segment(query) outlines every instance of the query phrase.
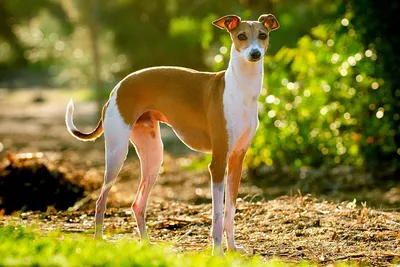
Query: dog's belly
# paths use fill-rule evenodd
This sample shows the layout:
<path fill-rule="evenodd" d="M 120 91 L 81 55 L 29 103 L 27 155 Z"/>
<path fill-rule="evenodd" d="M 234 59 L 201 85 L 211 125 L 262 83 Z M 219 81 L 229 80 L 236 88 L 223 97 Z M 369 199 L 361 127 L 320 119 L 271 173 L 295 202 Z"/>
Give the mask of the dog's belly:
<path fill-rule="evenodd" d="M 192 123 L 186 122 L 182 122 L 183 116 L 179 117 L 179 119 L 173 116 L 166 116 L 162 113 L 154 110 L 143 113 L 136 122 L 136 124 L 141 124 L 153 127 L 153 122 L 154 120 L 162 122 L 170 126 L 181 141 L 185 144 L 190 148 L 194 150 L 207 153 L 211 151 L 211 142 L 209 134 L 206 130 L 201 128 L 199 125 L 203 125 L 205 124 L 194 124 L 193 122 L 200 119 L 198 118 L 193 118 Z"/>
<path fill-rule="evenodd" d="M 174 131 L 180 140 L 190 148 L 194 150 L 207 153 L 211 152 L 212 147 L 211 145 L 211 141 L 208 133 L 205 132 L 199 129 L 189 129 L 187 128 L 183 129 L 179 129 L 172 127 Z"/>
<path fill-rule="evenodd" d="M 210 134 L 208 127 L 208 123 L 205 114 L 201 112 L 197 112 L 190 109 L 190 104 L 184 106 L 181 110 L 178 108 L 174 109 L 174 113 L 166 109 L 164 113 L 167 121 L 166 123 L 171 126 L 173 130 L 180 140 L 190 148 L 197 151 L 209 153 L 212 149 Z M 176 112 L 177 109 L 180 111 L 178 112 Z"/>

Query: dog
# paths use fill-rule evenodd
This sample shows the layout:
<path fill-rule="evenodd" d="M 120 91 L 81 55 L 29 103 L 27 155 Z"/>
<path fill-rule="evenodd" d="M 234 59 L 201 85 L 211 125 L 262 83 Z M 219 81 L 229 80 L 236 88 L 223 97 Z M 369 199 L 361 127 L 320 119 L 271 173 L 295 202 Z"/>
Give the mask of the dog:
<path fill-rule="evenodd" d="M 112 91 L 108 101 L 103 108 L 101 118 L 96 128 L 91 133 L 82 133 L 73 124 L 73 103 L 71 98 L 66 111 L 66 124 L 69 132 L 78 139 L 85 141 L 94 140 L 104 132 L 105 144 L 105 171 L 104 182 L 101 193 L 96 203 L 95 224 L 95 238 L 103 238 L 103 222 L 107 196 L 126 158 L 129 142 L 133 142 L 141 163 L 141 181 L 132 208 L 141 240 L 149 242 L 145 221 L 145 212 L 150 191 L 158 176 L 163 159 L 163 145 L 160 133 L 160 122 L 170 125 L 178 137 L 192 150 L 213 154 L 209 169 L 212 182 L 212 225 L 211 234 L 213 241 L 213 254 L 223 254 L 222 243 L 223 231 L 226 233 L 228 249 L 235 251 L 244 249 L 236 245 L 234 238 L 234 218 L 243 160 L 258 127 L 258 98 L 263 84 L 263 58 L 268 47 L 270 32 L 279 28 L 279 23 L 273 14 L 263 14 L 255 21 L 242 21 L 240 17 L 235 15 L 224 16 L 212 22 L 217 27 L 228 31 L 232 40 L 229 65 L 226 71 L 216 72 L 202 72 L 180 67 L 156 67 L 148 68 L 132 73 L 119 82 Z M 226 186 L 225 212 L 223 217 L 224 187 Z"/>

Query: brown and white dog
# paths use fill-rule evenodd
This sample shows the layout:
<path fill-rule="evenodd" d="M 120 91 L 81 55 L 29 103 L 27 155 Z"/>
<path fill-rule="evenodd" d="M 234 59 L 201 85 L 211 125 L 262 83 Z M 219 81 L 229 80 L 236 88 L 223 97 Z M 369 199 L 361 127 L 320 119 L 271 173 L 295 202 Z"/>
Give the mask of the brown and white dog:
<path fill-rule="evenodd" d="M 149 194 L 158 176 L 160 167 L 163 161 L 163 145 L 160 134 L 159 121 L 169 125 L 186 145 L 194 150 L 212 154 L 212 160 L 209 166 L 212 183 L 212 224 L 213 252 L 223 253 L 221 246 L 223 232 L 226 232 L 228 248 L 232 250 L 244 250 L 235 244 L 234 235 L 234 220 L 236 201 L 244 157 L 258 126 L 258 101 L 263 79 L 263 58 L 268 46 L 270 32 L 280 27 L 274 15 L 266 14 L 259 17 L 258 21 L 243 21 L 236 15 L 225 16 L 213 22 L 214 25 L 229 32 L 233 42 L 228 70 L 219 72 L 200 72 L 190 69 L 175 67 L 157 67 L 144 69 L 130 74 L 116 85 L 103 109 L 102 115 L 97 127 L 90 133 L 81 133 L 73 124 L 73 104 L 71 99 L 68 105 L 66 115 L 66 122 L 69 132 L 75 137 L 83 141 L 94 140 L 104 132 L 106 152 L 106 161 L 104 182 L 101 194 L 96 204 L 95 227 L 95 238 L 102 238 L 102 228 L 107 196 L 126 158 L 130 139 L 135 147 L 141 162 L 141 180 L 137 194 L 131 208 L 136 218 L 141 241 L 149 241 L 145 224 L 145 211 Z M 223 218 L 223 201 L 226 182 L 225 213 Z"/>

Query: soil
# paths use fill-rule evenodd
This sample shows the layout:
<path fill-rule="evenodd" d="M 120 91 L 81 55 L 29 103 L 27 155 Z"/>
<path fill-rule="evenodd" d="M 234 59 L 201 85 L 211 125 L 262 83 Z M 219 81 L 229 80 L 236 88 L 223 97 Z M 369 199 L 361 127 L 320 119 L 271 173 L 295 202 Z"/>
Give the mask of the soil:
<path fill-rule="evenodd" d="M 366 207 L 354 207 L 351 202 L 338 204 L 325 201 L 321 202 L 308 196 L 284 196 L 268 202 L 261 201 L 253 203 L 242 200 L 238 201 L 235 234 L 237 243 L 244 246 L 247 251 L 246 255 L 261 255 L 265 260 L 277 256 L 290 262 L 307 260 L 323 264 L 345 261 L 351 261 L 362 265 L 385 266 L 398 264 L 400 259 L 400 213 L 379 211 L 373 210 Z M 164 201 L 160 202 L 152 200 L 148 208 L 147 221 L 151 241 L 171 244 L 177 251 L 204 250 L 211 246 L 209 235 L 211 223 L 211 204 L 192 205 L 182 202 Z M 19 215 L 3 217 L 1 224 L 12 222 L 25 225 L 30 225 L 34 224 L 42 229 L 44 234 L 50 230 L 58 229 L 65 233 L 78 232 L 89 236 L 93 235 L 94 223 L 94 209 L 89 209 L 84 211 L 68 212 L 25 212 Z M 131 210 L 127 208 L 111 208 L 107 211 L 104 226 L 107 239 L 114 241 L 124 238 L 139 240 Z"/>
<path fill-rule="evenodd" d="M 347 193 L 347 201 L 321 195 L 316 198 L 290 187 L 279 188 L 275 185 L 270 189 L 248 177 L 244 170 L 238 201 L 235 234 L 238 244 L 244 246 L 249 255 L 260 255 L 266 259 L 276 256 L 291 261 L 310 260 L 324 265 L 339 261 L 351 261 L 379 266 L 400 263 L 400 214 L 397 201 L 391 202 L 384 197 L 390 192 L 378 191 L 382 202 L 372 205 L 353 201 L 353 195 Z M 87 189 L 84 193 L 85 198 L 69 211 L 58 211 L 50 205 L 46 212 L 28 211 L 15 213 L 10 216 L 0 214 L 0 225 L 12 222 L 25 225 L 37 224 L 44 232 L 59 229 L 65 233 L 78 232 L 91 236 L 93 232 L 94 207 L 102 181 L 104 169 L 104 150 L 103 137 L 94 142 L 80 142 L 69 135 L 64 124 L 65 107 L 71 95 L 82 99 L 81 91 L 57 90 L 0 90 L 0 157 L 5 158 L 11 153 L 27 158 L 38 158 L 46 164 L 54 166 L 59 172 L 79 178 L 79 182 Z M 171 244 L 179 251 L 202 250 L 212 245 L 209 236 L 211 221 L 211 198 L 208 171 L 204 164 L 199 168 L 195 168 L 193 163 L 204 158 L 184 147 L 168 127 L 162 127 L 166 151 L 162 172 L 151 193 L 147 215 L 147 222 L 151 241 Z M 130 149 L 127 160 L 110 195 L 105 222 L 105 231 L 108 239 L 115 240 L 126 238 L 137 240 L 136 224 L 130 209 L 140 177 L 140 165 L 134 149 Z M 89 131 L 97 124 L 98 116 L 95 103 L 88 101 L 76 101 L 74 118 L 77 126 L 84 131 Z M 399 196 L 398 188 L 394 187 L 392 200 Z M 277 192 L 283 196 L 276 198 Z"/>

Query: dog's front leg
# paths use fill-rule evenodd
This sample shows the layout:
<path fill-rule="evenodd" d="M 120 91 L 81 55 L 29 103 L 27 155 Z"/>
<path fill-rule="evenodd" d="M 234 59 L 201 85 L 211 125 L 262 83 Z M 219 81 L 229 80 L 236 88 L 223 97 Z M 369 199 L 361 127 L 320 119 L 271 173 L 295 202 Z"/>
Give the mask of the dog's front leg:
<path fill-rule="evenodd" d="M 244 247 L 238 247 L 235 242 L 234 237 L 234 219 L 236 208 L 236 203 L 241 176 L 242 168 L 242 164 L 247 150 L 242 150 L 240 151 L 233 151 L 229 158 L 228 163 L 227 188 L 225 206 L 224 231 L 226 232 L 228 248 L 231 250 L 245 252 Z"/>
<path fill-rule="evenodd" d="M 222 247 L 223 223 L 223 202 L 225 183 L 226 157 L 219 157 L 213 154 L 213 158 L 211 163 L 209 167 L 212 183 L 211 189 L 212 191 L 212 226 L 211 233 L 213 240 L 213 255 L 223 255 L 224 253 Z"/>

